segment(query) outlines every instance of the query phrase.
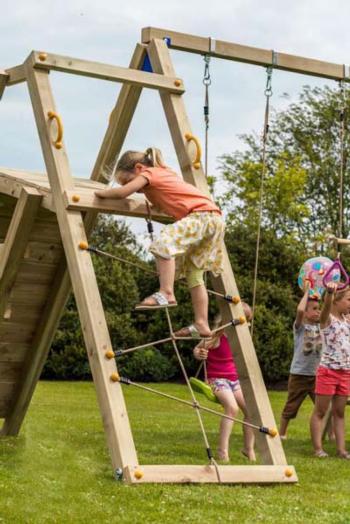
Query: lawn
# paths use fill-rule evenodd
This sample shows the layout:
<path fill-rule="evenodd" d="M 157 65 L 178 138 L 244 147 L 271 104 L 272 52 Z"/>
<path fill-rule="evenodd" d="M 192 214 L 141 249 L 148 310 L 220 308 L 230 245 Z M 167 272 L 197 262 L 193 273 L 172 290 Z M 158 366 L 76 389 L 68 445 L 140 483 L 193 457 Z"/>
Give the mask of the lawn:
<path fill-rule="evenodd" d="M 350 523 L 350 464 L 335 457 L 323 460 L 312 458 L 308 427 L 311 402 L 305 402 L 297 420 L 290 425 L 290 437 L 284 444 L 289 464 L 295 465 L 300 481 L 294 485 L 252 486 L 186 485 L 150 485 L 128 486 L 116 482 L 113 478 L 93 384 L 41 382 L 38 386 L 19 438 L 0 439 L 0 523 L 105 523 L 175 523 L 179 522 L 206 523 L 234 522 L 247 523 L 259 522 L 270 523 L 290 522 L 297 523 Z M 205 463 L 206 457 L 195 413 L 185 406 L 130 387 L 125 388 L 126 400 L 140 462 L 144 464 L 176 464 Z M 231 463 L 247 464 L 239 452 L 242 442 L 241 427 L 236 424 L 231 443 Z M 204 417 L 212 450 L 216 449 L 218 418 L 205 413 Z M 280 415 L 285 397 L 284 392 L 269 392 L 276 418 Z M 182 385 L 163 384 L 154 386 L 173 395 L 185 397 L 187 392 Z M 334 444 L 327 442 L 325 448 L 334 456 Z M 350 411 L 348 407 L 348 440 L 350 449 Z"/>

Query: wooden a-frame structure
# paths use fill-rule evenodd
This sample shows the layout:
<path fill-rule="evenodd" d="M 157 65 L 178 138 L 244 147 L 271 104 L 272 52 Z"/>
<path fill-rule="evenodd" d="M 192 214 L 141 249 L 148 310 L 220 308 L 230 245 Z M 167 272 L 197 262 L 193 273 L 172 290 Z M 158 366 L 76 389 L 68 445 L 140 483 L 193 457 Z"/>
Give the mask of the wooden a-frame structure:
<path fill-rule="evenodd" d="M 117 370 L 115 360 L 106 357 L 111 343 L 89 251 L 79 249 L 79 244 L 87 239 L 99 212 L 138 217 L 148 216 L 143 201 L 131 198 L 121 201 L 97 200 L 93 191 L 101 186 L 101 173 L 119 154 L 143 88 L 158 89 L 184 179 L 208 193 L 208 187 L 201 166 L 192 164 L 187 138 L 191 131 L 183 100 L 184 87 L 181 79 L 176 76 L 169 53 L 169 47 L 199 53 L 264 65 L 272 65 L 272 52 L 212 40 L 159 29 L 145 28 L 143 32 L 143 43 L 136 46 L 129 69 L 40 52 L 32 52 L 23 64 L 0 72 L 0 96 L 6 87 L 27 81 L 48 175 L 0 167 L 0 316 L 0 416 L 4 421 L 1 431 L 2 436 L 18 434 L 44 364 L 60 318 L 72 287 L 75 296 L 114 471 L 120 468 L 127 483 L 157 482 L 219 482 L 213 465 L 179 465 L 145 466 L 139 465 L 120 383 L 110 379 Z M 90 179 L 72 179 L 63 139 L 60 119 L 56 109 L 49 81 L 50 69 L 123 83 Z M 275 421 L 247 325 L 241 324 L 230 330 L 231 342 L 250 416 L 254 423 L 274 428 Z M 248 483 L 297 482 L 295 469 L 287 464 L 280 438 L 258 434 L 257 443 L 263 466 L 219 466 L 221 483 Z M 274 56 L 274 67 L 338 79 L 347 79 L 345 67 L 287 55 Z M 226 251 L 223 276 L 212 279 L 214 290 L 225 295 L 236 296 L 238 291 Z M 241 305 L 220 301 L 225 322 L 243 314 Z M 146 56 L 150 61 L 152 72 L 142 71 Z M 164 221 L 168 218 L 159 213 L 153 215 L 154 220 Z"/>

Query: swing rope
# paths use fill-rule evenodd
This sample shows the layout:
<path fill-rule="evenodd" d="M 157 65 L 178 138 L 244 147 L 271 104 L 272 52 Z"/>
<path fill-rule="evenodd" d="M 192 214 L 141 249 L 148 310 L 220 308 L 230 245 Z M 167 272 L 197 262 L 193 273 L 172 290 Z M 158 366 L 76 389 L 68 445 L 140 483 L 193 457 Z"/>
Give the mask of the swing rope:
<path fill-rule="evenodd" d="M 272 78 L 273 66 L 268 66 L 266 71 L 267 73 L 266 85 L 264 93 L 266 98 L 265 109 L 264 124 L 262 136 L 262 148 L 261 165 L 262 163 L 260 178 L 259 196 L 258 217 L 258 224 L 256 244 L 255 261 L 253 283 L 252 313 L 251 326 L 251 336 L 253 336 L 254 326 L 254 322 L 256 303 L 257 283 L 259 263 L 260 248 L 261 230 L 263 210 L 264 188 L 264 184 L 267 166 L 266 158 L 267 154 L 267 146 L 269 127 L 270 99 L 273 93 L 272 90 Z M 274 58 L 275 53 L 272 52 Z"/>
<path fill-rule="evenodd" d="M 344 201 L 344 182 L 345 160 L 345 114 L 346 110 L 345 91 L 344 81 L 340 79 L 339 85 L 339 89 L 340 105 L 339 112 L 340 116 L 339 119 L 340 123 L 339 128 L 340 156 L 339 183 L 339 216 L 338 237 L 343 239 L 344 229 L 343 231 L 344 211 L 343 207 Z M 338 246 L 338 250 L 340 249 Z"/>
<path fill-rule="evenodd" d="M 209 88 L 211 84 L 210 66 L 211 52 L 211 38 L 209 38 L 209 49 L 208 54 L 204 55 L 204 74 L 202 82 L 205 87 L 205 94 L 203 112 L 204 110 L 205 135 L 205 176 L 208 177 L 208 158 L 209 136 Z"/>

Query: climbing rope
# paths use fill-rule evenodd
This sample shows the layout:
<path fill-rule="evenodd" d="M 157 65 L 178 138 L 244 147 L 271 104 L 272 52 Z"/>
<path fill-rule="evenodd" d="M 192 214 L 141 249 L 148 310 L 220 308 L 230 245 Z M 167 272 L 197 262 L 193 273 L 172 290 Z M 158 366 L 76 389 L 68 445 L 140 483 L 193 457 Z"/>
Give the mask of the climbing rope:
<path fill-rule="evenodd" d="M 241 425 L 249 427 L 262 433 L 268 435 L 273 438 L 277 435 L 277 430 L 274 428 L 269 428 L 264 426 L 260 426 L 225 414 L 207 407 L 208 406 L 203 406 L 196 401 L 192 402 L 160 391 L 145 385 L 137 383 L 126 377 L 120 376 L 116 374 L 111 377 L 111 378 L 120 383 L 127 385 L 131 385 L 144 390 L 166 398 L 172 400 L 173 400 L 196 409 L 196 411 L 202 410 L 203 412 L 207 412 L 212 414 L 241 424 Z"/>
<path fill-rule="evenodd" d="M 256 243 L 255 264 L 254 268 L 253 287 L 252 311 L 251 330 L 251 334 L 253 337 L 256 301 L 257 283 L 259 262 L 260 248 L 261 230 L 263 209 L 264 189 L 264 184 L 266 172 L 266 160 L 267 144 L 269 128 L 270 99 L 273 93 L 272 90 L 272 78 L 273 66 L 268 66 L 266 72 L 267 72 L 266 85 L 264 93 L 266 101 L 265 104 L 265 109 L 264 124 L 262 136 L 262 146 L 261 165 L 262 163 L 260 178 L 259 196 L 258 219 L 258 226 Z M 275 61 L 275 54 L 273 51 L 273 64 Z"/>
<path fill-rule="evenodd" d="M 85 250 L 100 256 L 104 256 L 118 261 L 122 263 L 130 265 L 138 268 L 145 272 L 155 275 L 158 275 L 158 272 L 156 271 L 131 261 L 127 260 L 123 258 L 109 253 L 94 247 L 90 245 L 86 242 L 80 242 L 79 247 L 80 249 Z"/>

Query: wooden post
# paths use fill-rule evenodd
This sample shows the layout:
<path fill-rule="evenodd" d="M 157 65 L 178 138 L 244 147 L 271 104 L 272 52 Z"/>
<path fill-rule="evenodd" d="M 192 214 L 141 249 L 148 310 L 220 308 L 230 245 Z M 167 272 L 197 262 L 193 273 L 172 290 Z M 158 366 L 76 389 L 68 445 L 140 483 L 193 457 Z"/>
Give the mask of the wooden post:
<path fill-rule="evenodd" d="M 231 347 L 235 349 L 234 353 L 246 402 L 251 418 L 255 423 L 270 427 L 275 427 L 275 421 L 254 348 L 247 325 L 243 324 L 228 330 Z M 209 190 L 202 168 L 195 170 L 189 159 L 188 148 L 185 138 L 185 134 L 191 131 L 182 97 L 174 94 L 160 93 L 161 99 L 184 178 L 208 194 Z M 167 46 L 163 40 L 153 40 L 149 45 L 148 50 L 153 69 L 158 73 L 174 76 L 174 71 Z M 279 437 L 273 438 L 262 436 L 257 442 L 264 464 L 285 465 L 286 460 L 281 441 Z M 227 253 L 224 248 L 224 272 L 221 276 L 213 280 L 215 290 L 225 294 L 237 295 L 238 291 Z M 244 314 L 241 304 L 231 305 L 222 302 L 221 306 L 225 322 Z"/>
<path fill-rule="evenodd" d="M 86 241 L 85 229 L 81 213 L 77 211 L 67 211 L 65 206 L 64 191 L 74 190 L 74 183 L 72 179 L 64 145 L 59 149 L 55 148 L 50 135 L 49 112 L 56 110 L 48 78 L 48 72 L 34 70 L 30 61 L 26 65 L 27 81 L 48 175 L 56 208 L 57 219 L 60 229 L 68 267 L 79 313 L 91 369 L 93 375 L 112 461 L 113 469 L 131 464 L 137 464 L 137 458 L 122 391 L 119 383 L 112 382 L 110 378 L 113 372 L 117 372 L 115 361 L 106 359 L 105 352 L 112 347 L 90 254 L 79 249 L 79 241 Z"/>

